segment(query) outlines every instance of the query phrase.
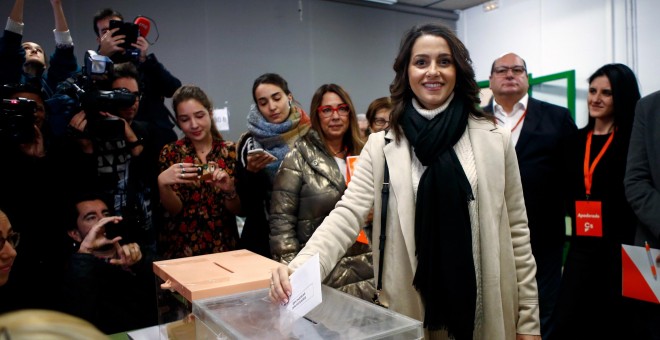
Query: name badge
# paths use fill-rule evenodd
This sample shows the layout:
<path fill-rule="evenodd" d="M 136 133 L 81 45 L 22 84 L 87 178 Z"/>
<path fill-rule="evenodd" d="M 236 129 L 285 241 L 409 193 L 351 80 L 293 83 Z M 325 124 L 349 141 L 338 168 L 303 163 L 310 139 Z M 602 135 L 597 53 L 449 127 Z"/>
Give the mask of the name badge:
<path fill-rule="evenodd" d="M 581 236 L 598 237 L 602 237 L 602 216 L 601 201 L 576 201 L 576 235 Z"/>

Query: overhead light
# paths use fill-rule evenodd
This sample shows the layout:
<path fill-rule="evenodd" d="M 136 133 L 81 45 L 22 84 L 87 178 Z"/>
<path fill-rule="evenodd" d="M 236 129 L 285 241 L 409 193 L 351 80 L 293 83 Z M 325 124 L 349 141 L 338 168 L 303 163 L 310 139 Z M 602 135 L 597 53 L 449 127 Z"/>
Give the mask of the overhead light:
<path fill-rule="evenodd" d="M 486 2 L 483 5 L 483 10 L 486 12 L 494 10 L 498 8 L 499 6 L 499 4 L 497 0 L 494 0 Z"/>
<path fill-rule="evenodd" d="M 367 1 L 379 3 L 391 5 L 396 3 L 398 1 L 396 0 L 365 0 Z"/>

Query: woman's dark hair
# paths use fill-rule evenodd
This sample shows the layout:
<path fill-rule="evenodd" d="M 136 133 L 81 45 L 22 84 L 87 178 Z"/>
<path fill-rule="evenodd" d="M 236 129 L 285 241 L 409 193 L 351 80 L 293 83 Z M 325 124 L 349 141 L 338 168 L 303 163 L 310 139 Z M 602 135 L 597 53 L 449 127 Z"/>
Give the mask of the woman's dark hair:
<path fill-rule="evenodd" d="M 608 77 L 612 91 L 613 109 L 613 125 L 618 130 L 629 134 L 632 128 L 636 103 L 641 97 L 635 74 L 629 67 L 623 64 L 615 63 L 604 65 L 592 74 L 588 80 L 590 85 L 596 78 L 603 76 Z M 594 128 L 595 122 L 595 118 L 589 116 L 587 127 L 590 130 Z"/>
<path fill-rule="evenodd" d="M 312 127 L 317 132 L 325 145 L 325 137 L 320 125 L 320 118 L 317 110 L 321 105 L 324 94 L 331 92 L 337 94 L 344 103 L 348 105 L 350 110 L 349 115 L 349 130 L 347 130 L 343 137 L 343 143 L 346 148 L 347 147 L 349 155 L 357 155 L 361 152 L 363 145 L 360 135 L 355 109 L 352 101 L 348 93 L 341 87 L 335 84 L 324 84 L 317 89 L 312 98 L 310 109 L 310 116 Z"/>
<path fill-rule="evenodd" d="M 390 86 L 390 90 L 393 107 L 390 119 L 390 128 L 395 133 L 397 142 L 403 134 L 400 122 L 401 117 L 404 111 L 406 104 L 410 102 L 414 96 L 409 84 L 408 71 L 413 46 L 417 39 L 424 35 L 431 35 L 443 38 L 449 46 L 456 71 L 456 82 L 454 90 L 454 100 L 463 101 L 465 109 L 476 117 L 492 119 L 490 115 L 485 114 L 479 107 L 480 101 L 479 95 L 480 89 L 476 81 L 471 59 L 468 50 L 450 28 L 439 24 L 429 23 L 415 26 L 405 33 L 401 41 L 399 51 L 394 63 L 395 78 Z"/>
<path fill-rule="evenodd" d="M 369 132 L 370 128 L 373 124 L 376 118 L 376 113 L 382 109 L 386 109 L 391 111 L 393 107 L 390 97 L 382 97 L 378 98 L 371 102 L 367 110 L 366 115 L 367 121 L 368 119 L 369 129 L 366 131 Z"/>
<path fill-rule="evenodd" d="M 287 81 L 282 77 L 278 74 L 272 73 L 266 73 L 256 78 L 253 84 L 252 90 L 252 94 L 255 105 L 257 103 L 257 99 L 255 93 L 257 87 L 262 84 L 271 84 L 280 87 L 286 95 L 291 95 L 291 91 L 289 90 Z"/>
<path fill-rule="evenodd" d="M 25 45 L 29 43 L 33 43 L 37 45 L 43 51 L 44 63 L 43 68 L 39 68 L 39 69 L 35 71 L 39 72 L 42 72 L 46 70 L 49 66 L 50 65 L 49 63 L 50 61 L 49 56 L 45 51 L 43 47 L 35 42 L 31 42 L 27 41 L 21 44 L 21 46 L 23 49 Z M 25 57 L 27 58 L 27 54 Z"/>
<path fill-rule="evenodd" d="M 213 136 L 218 139 L 223 140 L 222 136 L 218 130 L 213 119 L 213 105 L 210 99 L 202 89 L 194 85 L 184 85 L 175 91 L 172 97 L 172 105 L 175 116 L 178 120 L 178 105 L 188 100 L 194 100 L 200 103 L 208 112 L 211 122 L 211 132 Z"/>

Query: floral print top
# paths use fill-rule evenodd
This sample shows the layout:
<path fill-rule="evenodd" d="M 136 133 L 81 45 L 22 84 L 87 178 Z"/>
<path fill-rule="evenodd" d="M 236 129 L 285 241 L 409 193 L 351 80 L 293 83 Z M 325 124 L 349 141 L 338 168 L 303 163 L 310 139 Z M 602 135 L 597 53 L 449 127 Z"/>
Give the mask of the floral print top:
<path fill-rule="evenodd" d="M 239 237 L 236 222 L 235 215 L 226 210 L 220 189 L 216 188 L 213 184 L 200 181 L 193 184 L 184 185 L 176 184 L 171 186 L 183 204 L 183 209 L 175 216 L 166 216 L 167 223 L 159 236 L 159 254 L 162 259 L 170 259 L 235 250 Z M 160 172 L 164 171 L 174 164 L 181 163 L 202 164 L 191 141 L 186 137 L 177 141 L 164 146 L 160 154 Z M 232 177 L 234 173 L 236 159 L 236 149 L 234 143 L 214 138 L 212 148 L 206 157 L 208 161 L 214 161 Z"/>

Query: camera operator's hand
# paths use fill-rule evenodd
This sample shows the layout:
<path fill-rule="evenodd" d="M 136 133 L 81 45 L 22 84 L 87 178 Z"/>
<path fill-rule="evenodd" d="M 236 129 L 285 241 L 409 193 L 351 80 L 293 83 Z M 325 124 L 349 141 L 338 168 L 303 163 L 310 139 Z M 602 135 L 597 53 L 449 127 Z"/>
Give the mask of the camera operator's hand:
<path fill-rule="evenodd" d="M 131 266 L 140 261 L 142 254 L 139 245 L 136 243 L 132 243 L 123 245 L 119 245 L 119 243 L 115 243 L 115 247 L 117 258 L 113 258 L 109 260 L 110 264 L 122 266 L 126 269 Z"/>
<path fill-rule="evenodd" d="M 100 112 L 100 115 L 106 117 L 123 121 L 124 123 L 124 128 L 125 140 L 129 145 L 136 143 L 139 139 L 135 133 L 132 129 L 129 123 L 124 119 L 118 116 L 113 115 L 107 112 Z M 139 156 L 143 150 L 143 145 L 137 145 L 131 148 L 131 152 L 132 156 Z"/>
<path fill-rule="evenodd" d="M 137 42 L 130 45 L 140 50 L 139 62 L 141 63 L 145 61 L 146 61 L 148 52 L 149 44 L 145 38 L 141 36 L 138 36 L 136 41 Z"/>
<path fill-rule="evenodd" d="M 81 110 L 81 111 L 72 117 L 69 123 L 69 126 L 80 133 L 81 136 L 87 125 L 87 121 L 85 112 Z M 92 154 L 94 150 L 93 151 L 93 146 L 92 141 L 86 138 L 76 138 L 81 147 L 83 152 L 88 154 Z"/>
<path fill-rule="evenodd" d="M 25 144 L 21 144 L 20 147 L 21 151 L 25 154 L 32 157 L 40 158 L 45 156 L 45 153 L 43 136 L 39 128 L 34 124 L 35 136 L 35 140 L 31 143 Z"/>
<path fill-rule="evenodd" d="M 113 55 L 118 52 L 125 52 L 124 48 L 120 47 L 120 44 L 124 43 L 125 39 L 125 35 L 120 35 L 114 36 L 112 35 L 120 29 L 115 27 L 114 29 L 108 30 L 100 39 L 100 47 L 98 53 L 104 56 L 109 57 Z"/>
<path fill-rule="evenodd" d="M 120 236 L 116 237 L 111 240 L 105 237 L 105 225 L 109 223 L 119 223 L 123 218 L 119 216 L 108 216 L 100 219 L 89 231 L 81 243 L 78 253 L 91 254 L 100 255 L 96 254 L 100 248 L 117 243 L 121 240 Z M 114 248 L 108 256 L 115 252 Z"/>

